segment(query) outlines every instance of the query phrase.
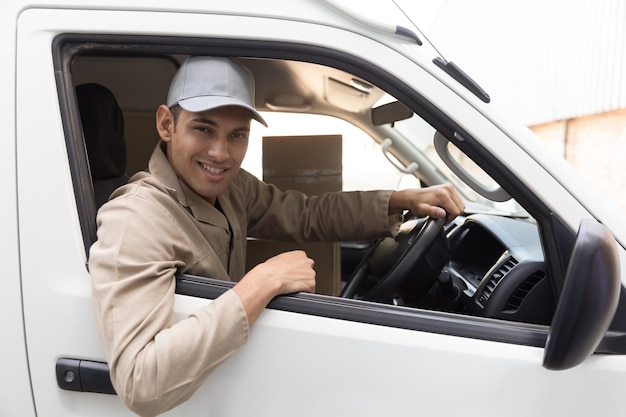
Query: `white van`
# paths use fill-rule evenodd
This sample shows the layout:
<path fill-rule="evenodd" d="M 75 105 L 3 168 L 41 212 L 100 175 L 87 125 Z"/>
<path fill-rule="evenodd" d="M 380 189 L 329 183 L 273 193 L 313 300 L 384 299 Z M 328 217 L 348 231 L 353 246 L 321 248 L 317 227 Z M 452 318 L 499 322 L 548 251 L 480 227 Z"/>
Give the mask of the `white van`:
<path fill-rule="evenodd" d="M 319 294 L 298 294 L 276 298 L 257 322 L 246 345 L 212 374 L 190 400 L 165 414 L 173 416 L 361 416 L 425 415 L 440 416 L 623 416 L 626 409 L 626 271 L 619 268 L 626 258 L 626 228 L 623 215 L 524 127 L 501 116 L 489 96 L 460 69 L 440 57 L 409 22 L 381 17 L 395 7 L 392 1 L 363 2 L 364 9 L 348 13 L 338 0 L 252 0 L 152 2 L 137 0 L 5 0 L 0 16 L 4 62 L 0 118 L 4 127 L 0 157 L 0 185 L 4 192 L 0 218 L 2 344 L 0 406 L 1 416 L 132 416 L 114 392 L 93 315 L 87 258 L 96 235 L 95 218 L 99 203 L 132 173 L 143 169 L 157 141 L 153 113 L 165 99 L 170 79 L 186 56 L 199 54 L 235 57 L 253 72 L 257 82 L 257 106 L 271 124 L 291 127 L 276 134 L 259 130 L 258 151 L 246 156 L 266 181 L 282 180 L 309 193 L 348 188 L 347 178 L 360 179 L 359 188 L 387 186 L 454 184 L 465 200 L 467 211 L 448 226 L 407 216 L 406 233 L 378 242 L 345 242 L 305 247 L 316 259 Z M 183 317 L 223 293 L 234 284 L 207 277 L 177 276 L 176 312 Z M 287 248 L 276 243 L 249 240 L 249 265 Z M 79 107 L 78 93 L 85 84 L 104 88 L 112 94 L 99 100 L 94 92 L 87 94 L 90 109 Z M 90 134 L 86 126 L 114 113 L 123 123 L 109 123 Z M 320 131 L 320 116 L 333 127 Z"/>

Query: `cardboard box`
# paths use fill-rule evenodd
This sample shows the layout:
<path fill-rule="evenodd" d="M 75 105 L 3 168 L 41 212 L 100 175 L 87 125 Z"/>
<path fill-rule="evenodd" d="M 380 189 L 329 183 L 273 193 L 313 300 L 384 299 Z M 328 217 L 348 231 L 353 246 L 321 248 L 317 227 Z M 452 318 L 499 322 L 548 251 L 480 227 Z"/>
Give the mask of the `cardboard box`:
<path fill-rule="evenodd" d="M 342 191 L 342 135 L 324 135 L 323 136 L 263 137 L 263 180 L 285 190 L 291 189 L 301 191 L 308 195 L 315 195 L 327 192 Z M 341 283 L 340 243 L 309 243 L 301 244 L 251 239 L 248 243 L 246 265 L 247 270 L 275 255 L 290 250 L 302 249 L 314 260 L 317 280 L 316 293 L 339 296 Z"/>

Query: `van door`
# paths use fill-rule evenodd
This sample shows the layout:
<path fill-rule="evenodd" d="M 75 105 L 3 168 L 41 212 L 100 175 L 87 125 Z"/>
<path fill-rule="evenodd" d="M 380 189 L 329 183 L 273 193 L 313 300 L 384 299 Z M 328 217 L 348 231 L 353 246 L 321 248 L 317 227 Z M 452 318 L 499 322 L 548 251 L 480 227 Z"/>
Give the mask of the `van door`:
<path fill-rule="evenodd" d="M 68 63 L 63 60 L 75 45 L 64 43 L 61 34 L 87 42 L 106 41 L 129 46 L 142 42 L 158 54 L 186 52 L 168 46 L 201 44 L 208 49 L 219 40 L 233 40 L 249 54 L 290 45 L 294 59 L 299 48 L 338 63 L 363 64 L 388 77 L 389 84 L 402 81 L 408 97 L 419 92 L 488 143 L 484 146 L 505 162 L 520 150 L 493 124 L 443 83 L 377 39 L 374 31 L 367 37 L 346 29 L 314 23 L 316 19 L 333 18 L 327 8 L 313 8 L 307 22 L 298 20 L 297 3 L 263 3 L 264 12 L 276 14 L 263 19 L 260 8 L 255 15 L 241 16 L 241 12 L 215 13 L 51 9 L 27 9 L 19 17 L 16 101 L 18 189 L 25 328 L 35 402 L 39 416 L 132 415 L 115 395 L 62 389 L 63 382 L 72 383 L 77 373 L 54 371 L 62 358 L 77 361 L 80 377 L 82 360 L 89 364 L 105 361 L 93 318 L 89 274 L 86 267 L 87 249 L 93 236 L 89 232 L 89 179 L 80 175 L 87 167 L 77 127 Z M 600 355 L 565 373 L 550 372 L 541 367 L 548 327 L 422 310 L 314 295 L 279 298 L 258 320 L 246 345 L 212 374 L 191 399 L 165 415 L 205 416 L 209 415 L 232 416 L 354 415 L 371 416 L 417 413 L 432 415 L 621 415 L 625 405 L 623 401 L 625 358 Z M 225 291 L 231 284 L 195 277 L 181 277 L 177 282 L 176 313 L 183 318 Z M 579 215 L 583 210 L 533 161 L 523 153 L 524 173 L 546 179 L 537 189 L 538 198 L 547 198 L 554 189 Z M 277 18 L 293 8 L 293 16 L 285 20 Z M 105 367 L 84 367 L 99 374 Z"/>

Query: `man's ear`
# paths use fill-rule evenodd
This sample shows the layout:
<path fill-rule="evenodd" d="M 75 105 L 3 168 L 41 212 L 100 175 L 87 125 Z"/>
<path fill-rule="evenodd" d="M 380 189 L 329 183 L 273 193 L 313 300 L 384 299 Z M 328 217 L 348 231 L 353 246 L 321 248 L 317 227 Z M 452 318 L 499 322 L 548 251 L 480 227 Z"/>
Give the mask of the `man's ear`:
<path fill-rule="evenodd" d="M 156 128 L 159 135 L 161 139 L 165 142 L 171 141 L 172 134 L 174 129 L 174 119 L 173 115 L 170 110 L 166 105 L 160 105 L 156 112 Z"/>

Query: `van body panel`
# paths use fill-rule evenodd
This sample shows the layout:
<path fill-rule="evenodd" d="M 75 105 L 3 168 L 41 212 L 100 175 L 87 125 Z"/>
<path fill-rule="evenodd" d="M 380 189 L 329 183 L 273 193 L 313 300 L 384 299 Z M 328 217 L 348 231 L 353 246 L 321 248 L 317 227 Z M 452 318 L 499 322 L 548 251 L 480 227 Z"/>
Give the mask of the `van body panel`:
<path fill-rule="evenodd" d="M 548 155 L 532 135 L 501 118 L 495 111 L 438 71 L 426 52 L 416 52 L 410 41 L 369 28 L 341 14 L 324 2 L 237 1 L 216 5 L 193 1 L 147 5 L 142 2 L 57 2 L 49 0 L 33 4 L 9 0 L 2 21 L 3 51 L 9 57 L 8 76 L 0 80 L 10 99 L 0 105 L 5 132 L 0 160 L 0 183 L 6 191 L 0 222 L 0 250 L 5 268 L 0 306 L 7 349 L 0 363 L 7 374 L 0 397 L 0 414 L 26 416 L 133 415 L 115 395 L 70 391 L 59 388 L 54 366 L 61 358 L 106 362 L 94 321 L 85 237 L 72 168 L 67 143 L 66 107 L 60 100 L 63 76 L 53 62 L 55 40 L 61 35 L 108 36 L 130 43 L 130 38 L 180 40 L 230 39 L 250 43 L 250 50 L 282 47 L 317 52 L 325 61 L 355 66 L 356 61 L 375 73 L 408 101 L 436 103 L 448 125 L 455 127 L 504 170 L 511 177 L 509 185 L 532 205 L 540 202 L 574 234 L 582 219 L 595 218 L 610 228 L 621 245 L 617 249 L 622 262 L 626 262 L 624 222 L 616 213 L 604 208 L 592 189 L 575 187 L 579 178 L 555 156 Z M 473 337 L 369 323 L 356 317 L 330 317 L 269 307 L 254 326 L 247 344 L 213 373 L 190 400 L 163 415 L 280 416 L 307 415 L 346 415 L 375 416 L 418 412 L 439 415 L 508 415 L 512 416 L 593 415 L 618 416 L 626 409 L 626 357 L 622 355 L 593 355 L 573 369 L 557 373 L 542 368 L 543 346 L 502 342 L 477 336 L 480 327 L 505 328 L 498 319 L 469 318 L 466 325 Z M 455 315 L 362 302 L 354 310 L 380 311 L 433 324 L 455 321 Z M 200 297 L 176 294 L 175 312 L 181 319 L 212 300 Z M 549 326 L 507 322 L 507 329 L 533 332 L 547 338 Z M 332 298 L 320 298 L 319 304 L 333 305 Z"/>

